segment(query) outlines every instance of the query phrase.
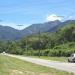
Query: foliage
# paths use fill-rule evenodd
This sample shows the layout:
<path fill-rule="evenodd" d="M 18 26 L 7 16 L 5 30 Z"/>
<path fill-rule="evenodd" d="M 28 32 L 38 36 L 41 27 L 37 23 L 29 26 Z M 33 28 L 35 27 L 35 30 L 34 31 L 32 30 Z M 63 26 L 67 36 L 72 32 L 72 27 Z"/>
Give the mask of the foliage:
<path fill-rule="evenodd" d="M 34 35 L 25 37 L 22 39 L 18 41 L 0 41 L 0 52 L 3 52 L 4 51 L 8 53 L 18 54 L 27 55 L 32 55 L 39 56 L 37 55 L 44 56 L 69 56 L 70 54 L 75 52 L 75 23 L 71 23 L 61 28 L 57 31 L 53 33 L 41 33 Z"/>

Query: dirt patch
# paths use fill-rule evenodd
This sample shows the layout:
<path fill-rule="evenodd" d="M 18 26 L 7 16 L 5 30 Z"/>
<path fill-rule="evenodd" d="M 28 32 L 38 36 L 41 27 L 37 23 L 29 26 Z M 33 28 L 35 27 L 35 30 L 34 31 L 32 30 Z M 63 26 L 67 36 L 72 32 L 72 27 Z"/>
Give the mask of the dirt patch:
<path fill-rule="evenodd" d="M 34 72 L 28 71 L 23 72 L 27 75 L 36 75 Z"/>
<path fill-rule="evenodd" d="M 52 75 L 54 74 L 44 73 L 40 73 L 29 71 L 22 71 L 24 72 L 17 70 L 12 70 L 10 74 L 11 75 Z"/>
<path fill-rule="evenodd" d="M 25 74 L 21 71 L 17 70 L 12 70 L 10 75 L 22 75 Z"/>
<path fill-rule="evenodd" d="M 44 73 L 40 73 L 28 71 L 25 71 L 25 74 L 28 75 L 52 75 L 54 74 Z"/>

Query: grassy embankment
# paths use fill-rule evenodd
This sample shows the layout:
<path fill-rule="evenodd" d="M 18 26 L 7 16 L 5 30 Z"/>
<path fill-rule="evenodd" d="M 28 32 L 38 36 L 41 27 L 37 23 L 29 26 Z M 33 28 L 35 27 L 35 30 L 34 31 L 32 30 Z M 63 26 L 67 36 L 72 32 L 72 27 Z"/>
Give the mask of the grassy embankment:
<path fill-rule="evenodd" d="M 14 58 L 13 58 L 6 56 L 0 55 L 0 75 L 75 75 L 75 74 L 65 72 L 53 69 L 46 67 L 37 65 L 27 62 Z"/>

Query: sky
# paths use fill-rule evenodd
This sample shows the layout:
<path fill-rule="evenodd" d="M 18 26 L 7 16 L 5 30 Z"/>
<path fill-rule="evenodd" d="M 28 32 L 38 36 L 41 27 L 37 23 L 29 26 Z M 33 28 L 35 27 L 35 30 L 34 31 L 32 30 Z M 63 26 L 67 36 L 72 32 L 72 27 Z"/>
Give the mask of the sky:
<path fill-rule="evenodd" d="M 8 26 L 12 27 L 16 29 L 21 29 L 19 30 L 23 29 L 28 26 L 35 23 L 41 23 L 51 21 L 57 20 L 64 21 L 70 19 L 75 19 L 75 0 L 0 0 L 0 25 Z M 24 25 L 22 26 L 17 26 L 19 25 Z"/>

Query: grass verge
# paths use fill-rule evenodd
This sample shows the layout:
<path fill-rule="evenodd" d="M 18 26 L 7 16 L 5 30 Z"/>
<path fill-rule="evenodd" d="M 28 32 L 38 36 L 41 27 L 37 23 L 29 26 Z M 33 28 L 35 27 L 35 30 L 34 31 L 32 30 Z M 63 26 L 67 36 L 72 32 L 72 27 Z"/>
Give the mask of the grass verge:
<path fill-rule="evenodd" d="M 42 66 L 41 66 L 27 62 L 20 60 L 16 58 L 8 57 L 9 56 L 0 55 L 0 75 L 75 75 L 75 74 L 62 71 L 61 71 L 54 69 Z"/>

